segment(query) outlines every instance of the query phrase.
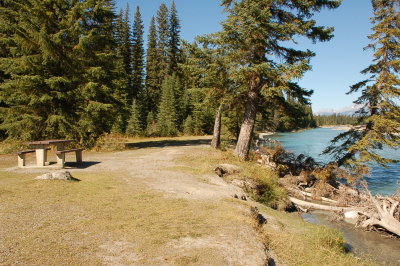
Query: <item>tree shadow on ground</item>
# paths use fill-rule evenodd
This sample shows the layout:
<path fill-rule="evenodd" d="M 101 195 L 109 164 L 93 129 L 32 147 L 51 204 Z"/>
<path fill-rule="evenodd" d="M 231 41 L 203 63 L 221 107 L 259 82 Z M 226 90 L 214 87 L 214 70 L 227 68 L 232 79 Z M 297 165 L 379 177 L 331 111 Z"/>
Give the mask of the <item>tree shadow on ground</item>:
<path fill-rule="evenodd" d="M 97 164 L 101 163 L 102 162 L 92 161 L 85 161 L 80 163 L 76 162 L 65 162 L 64 169 L 85 169 Z"/>
<path fill-rule="evenodd" d="M 206 139 L 201 139 L 180 140 L 168 140 L 156 141 L 152 141 L 133 143 L 127 143 L 125 144 L 126 148 L 131 149 L 153 148 L 171 147 L 188 146 L 206 145 L 210 145 L 211 141 L 210 139 Z"/>

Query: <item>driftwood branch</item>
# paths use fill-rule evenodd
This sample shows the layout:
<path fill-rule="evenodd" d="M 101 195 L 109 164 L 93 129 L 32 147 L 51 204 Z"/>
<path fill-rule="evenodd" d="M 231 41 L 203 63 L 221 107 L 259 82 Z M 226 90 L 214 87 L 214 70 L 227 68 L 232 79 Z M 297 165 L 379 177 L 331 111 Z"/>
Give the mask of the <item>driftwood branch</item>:
<path fill-rule="evenodd" d="M 400 221 L 395 218 L 394 215 L 396 211 L 399 206 L 399 201 L 389 197 L 374 197 L 368 189 L 365 183 L 363 186 L 368 196 L 370 201 L 376 209 L 378 213 L 368 214 L 362 213 L 368 218 L 360 224 L 363 228 L 377 227 L 375 226 L 381 227 L 392 233 L 397 234 L 395 235 L 400 236 Z"/>
<path fill-rule="evenodd" d="M 313 197 L 312 193 L 307 192 L 292 188 L 286 187 L 287 190 L 292 191 L 296 193 L 296 192 L 308 197 L 313 198 Z M 335 205 L 339 204 L 339 202 L 335 200 L 329 199 L 325 197 L 320 197 L 322 201 L 328 202 L 330 203 L 337 204 Z"/>
<path fill-rule="evenodd" d="M 302 207 L 302 208 L 319 210 L 334 211 L 340 212 L 357 211 L 362 212 L 364 208 L 358 207 L 346 207 L 334 206 L 319 204 L 306 201 L 298 199 L 293 197 L 289 197 L 289 200 L 296 205 Z"/>

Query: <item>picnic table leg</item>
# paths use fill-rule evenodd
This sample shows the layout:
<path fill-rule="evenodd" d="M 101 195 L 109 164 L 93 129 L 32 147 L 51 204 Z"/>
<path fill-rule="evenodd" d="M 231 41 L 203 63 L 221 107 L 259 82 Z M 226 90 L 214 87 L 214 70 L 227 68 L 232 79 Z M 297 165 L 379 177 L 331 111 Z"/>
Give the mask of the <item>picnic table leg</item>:
<path fill-rule="evenodd" d="M 20 167 L 24 167 L 25 165 L 25 154 L 19 154 L 18 157 L 18 166 Z"/>
<path fill-rule="evenodd" d="M 65 153 L 60 153 L 62 154 L 57 154 L 57 165 L 58 165 L 63 168 L 65 163 Z"/>
<path fill-rule="evenodd" d="M 36 148 L 36 158 L 37 166 L 45 166 L 45 163 L 47 159 L 47 152 L 46 147 L 42 147 L 40 148 Z"/>
<path fill-rule="evenodd" d="M 82 163 L 82 150 L 79 150 L 75 152 L 76 154 L 76 160 L 78 163 Z"/>

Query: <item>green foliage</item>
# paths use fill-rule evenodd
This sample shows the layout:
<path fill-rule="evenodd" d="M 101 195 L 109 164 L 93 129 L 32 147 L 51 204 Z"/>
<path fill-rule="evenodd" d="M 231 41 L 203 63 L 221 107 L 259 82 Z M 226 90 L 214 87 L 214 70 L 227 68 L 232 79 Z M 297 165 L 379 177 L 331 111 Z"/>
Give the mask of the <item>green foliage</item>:
<path fill-rule="evenodd" d="M 180 63 L 180 22 L 178 16 L 177 11 L 174 0 L 171 6 L 169 18 L 169 34 L 168 57 L 168 71 L 170 75 L 171 75 L 178 72 L 178 63 Z"/>
<path fill-rule="evenodd" d="M 168 20 L 169 12 L 167 7 L 163 2 L 158 9 L 157 16 L 157 48 L 158 56 L 157 60 L 158 66 L 158 82 L 161 86 L 168 73 L 168 54 L 170 38 L 169 25 L 169 18 Z"/>
<path fill-rule="evenodd" d="M 159 66 L 158 63 L 159 57 L 158 59 L 157 40 L 157 31 L 154 16 L 151 21 L 148 38 L 147 51 L 146 56 L 147 54 L 146 63 L 146 72 L 145 85 L 147 94 L 148 102 L 148 110 L 156 114 L 157 110 L 156 109 L 160 101 L 161 95 L 161 86 L 159 86 L 158 81 Z"/>
<path fill-rule="evenodd" d="M 307 104 L 307 99 L 312 92 L 298 86 L 293 80 L 301 78 L 304 73 L 310 69 L 309 60 L 315 54 L 310 51 L 296 49 L 289 43 L 299 36 L 308 38 L 314 41 L 328 41 L 332 36 L 333 28 L 327 28 L 316 26 L 316 22 L 311 17 L 322 8 L 337 8 L 341 1 L 278 1 L 244 0 L 222 1 L 229 13 L 227 18 L 222 24 L 223 30 L 211 36 L 208 41 L 224 50 L 230 77 L 236 85 L 235 95 L 243 95 L 246 105 L 242 127 L 243 136 L 239 136 L 238 144 L 234 154 L 242 158 L 247 158 L 250 148 L 251 137 L 259 107 L 262 101 L 272 102 L 281 107 L 285 107 L 285 101 L 284 92 L 293 96 L 302 104 Z"/>
<path fill-rule="evenodd" d="M 394 148 L 400 148 L 400 109 L 398 105 L 400 80 L 399 76 L 400 62 L 400 26 L 398 22 L 400 5 L 399 1 L 395 0 L 373 0 L 374 16 L 371 21 L 374 23 L 373 32 L 369 37 L 372 42 L 367 48 L 374 49 L 374 62 L 360 73 L 370 76 L 365 80 L 351 86 L 349 93 L 351 93 L 361 90 L 361 96 L 354 102 L 363 106 L 360 111 L 357 112 L 359 124 L 363 124 L 366 126 L 353 129 L 338 136 L 332 140 L 332 145 L 325 150 L 325 153 L 330 153 L 336 156 L 339 166 L 344 165 L 350 168 L 357 168 L 365 166 L 369 161 L 374 161 L 382 165 L 386 165 L 394 160 L 383 157 L 377 152 L 385 147 Z"/>
<path fill-rule="evenodd" d="M 358 120 L 357 116 L 345 115 L 337 114 L 333 114 L 331 115 L 317 115 L 316 114 L 315 119 L 317 126 L 332 125 L 353 125 L 357 124 L 357 120 Z"/>
<path fill-rule="evenodd" d="M 195 131 L 195 124 L 193 120 L 191 115 L 190 115 L 185 119 L 184 124 L 184 131 L 183 129 L 184 134 L 189 135 L 193 135 Z"/>
<path fill-rule="evenodd" d="M 177 76 L 169 76 L 165 78 L 162 87 L 162 93 L 158 116 L 157 117 L 157 130 L 160 136 L 176 136 L 178 133 L 177 121 L 176 106 L 176 100 L 174 92 L 176 91 L 177 80 Z"/>
<path fill-rule="evenodd" d="M 5 130 L 10 138 L 27 140 L 47 138 L 76 138 L 86 145 L 92 145 L 95 139 L 104 132 L 110 131 L 114 121 L 115 114 L 123 108 L 126 90 L 125 75 L 117 71 L 118 58 L 115 53 L 116 44 L 114 40 L 114 14 L 112 1 L 102 0 L 79 2 L 73 1 L 61 2 L 53 0 L 46 1 L 30 0 L 7 1 L 6 7 L 1 7 L 0 43 L 7 43 L 5 57 L 0 58 L 0 70 L 9 77 L 0 85 L 0 100 L 7 106 L 1 109 L 1 128 Z"/>
<path fill-rule="evenodd" d="M 142 135 L 142 126 L 140 120 L 140 111 L 136 102 L 134 99 L 131 108 L 131 113 L 130 118 L 128 122 L 126 130 L 126 134 L 129 136 L 138 136 Z"/>
<path fill-rule="evenodd" d="M 141 93 L 143 89 L 144 75 L 144 58 L 143 35 L 143 23 L 139 7 L 137 8 L 134 21 L 132 39 L 132 52 L 133 50 L 132 59 L 132 83 L 133 97 L 136 98 L 138 97 L 139 93 Z"/>
<path fill-rule="evenodd" d="M 152 136 L 156 135 L 157 131 L 157 124 L 156 117 L 153 112 L 150 111 L 147 116 L 146 121 L 146 133 L 148 136 Z"/>

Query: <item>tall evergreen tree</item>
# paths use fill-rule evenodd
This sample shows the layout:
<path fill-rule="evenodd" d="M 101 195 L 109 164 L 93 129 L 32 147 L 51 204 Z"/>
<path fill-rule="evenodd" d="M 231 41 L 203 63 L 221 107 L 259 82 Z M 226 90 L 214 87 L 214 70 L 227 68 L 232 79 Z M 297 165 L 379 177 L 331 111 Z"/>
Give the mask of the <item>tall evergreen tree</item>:
<path fill-rule="evenodd" d="M 133 43 L 132 46 L 133 50 L 132 59 L 132 76 L 133 98 L 137 98 L 139 93 L 142 93 L 144 82 L 143 83 L 144 75 L 144 58 L 143 35 L 143 22 L 141 16 L 140 9 L 141 8 L 137 7 L 134 21 L 132 39 Z"/>
<path fill-rule="evenodd" d="M 354 103 L 364 105 L 358 113 L 359 119 L 358 123 L 366 125 L 364 127 L 351 130 L 340 135 L 333 140 L 333 145 L 327 148 L 326 153 L 330 153 L 335 155 L 339 165 L 345 165 L 351 168 L 356 168 L 361 167 L 370 161 L 374 161 L 384 166 L 393 161 L 389 158 L 385 158 L 377 152 L 385 147 L 396 148 L 400 148 L 400 110 L 399 106 L 400 86 L 399 70 L 400 66 L 400 2 L 397 0 L 372 0 L 374 16 L 371 20 L 374 25 L 373 32 L 369 37 L 372 42 L 368 47 L 374 50 L 374 62 L 360 73 L 370 76 L 366 79 L 352 86 L 349 93 L 353 93 L 362 89 L 361 95 Z"/>
<path fill-rule="evenodd" d="M 176 7 L 175 2 L 173 1 L 171 6 L 169 18 L 169 34 L 168 57 L 168 70 L 170 75 L 171 75 L 178 72 L 178 63 L 180 63 L 180 28 L 181 28 L 177 10 Z"/>
<path fill-rule="evenodd" d="M 158 58 L 157 41 L 157 30 L 154 17 L 152 17 L 149 30 L 147 49 L 146 58 L 146 72 L 145 85 L 148 103 L 148 111 L 153 113 L 153 114 L 157 112 L 157 106 L 159 105 L 161 94 L 161 88 L 158 83 L 158 75 L 159 71 L 158 64 L 159 56 Z"/>
<path fill-rule="evenodd" d="M 132 36 L 129 16 L 130 10 L 129 6 L 127 3 L 125 10 L 120 9 L 120 13 L 116 20 L 116 36 L 117 48 L 118 56 L 122 58 L 123 62 L 123 67 L 128 79 L 129 87 L 127 88 L 128 92 L 128 97 L 129 102 L 134 95 L 134 91 L 132 83 L 132 49 L 133 51 L 132 42 Z"/>
<path fill-rule="evenodd" d="M 136 99 L 134 99 L 131 106 L 131 112 L 129 120 L 127 124 L 126 133 L 129 136 L 139 136 L 143 133 L 142 128 L 140 121 L 140 111 L 137 104 Z"/>
<path fill-rule="evenodd" d="M 227 20 L 222 23 L 223 29 L 218 35 L 220 44 L 229 52 L 231 64 L 231 72 L 234 79 L 246 86 L 246 90 L 241 92 L 246 95 L 246 107 L 238 141 L 234 154 L 243 159 L 247 158 L 250 148 L 255 121 L 262 95 L 269 97 L 281 89 L 289 90 L 293 88 L 291 80 L 301 77 L 309 68 L 309 60 L 314 54 L 310 51 L 297 50 L 286 45 L 288 41 L 293 41 L 296 36 L 303 36 L 314 41 L 325 41 L 331 38 L 333 29 L 315 26 L 316 22 L 310 17 L 323 8 L 337 8 L 341 1 L 333 0 L 316 1 L 312 0 L 301 1 L 293 0 L 273 0 L 269 1 L 255 0 L 223 0 L 222 3 L 229 12 Z"/>
<path fill-rule="evenodd" d="M 171 76 L 167 76 L 163 82 L 162 91 L 162 95 L 157 118 L 157 129 L 158 133 L 162 136 L 176 136 L 178 132 L 177 123 L 176 102 L 174 93 L 176 82 L 176 78 Z"/>
<path fill-rule="evenodd" d="M 158 41 L 157 39 L 158 63 L 158 82 L 160 86 L 168 73 L 168 52 L 170 36 L 169 25 L 169 12 L 167 7 L 163 2 L 158 9 L 157 16 L 157 33 Z"/>
<path fill-rule="evenodd" d="M 0 100 L 8 106 L 1 112 L 2 128 L 6 130 L 9 137 L 27 140 L 46 138 L 77 138 L 87 145 L 91 145 L 99 135 L 110 130 L 116 113 L 124 103 L 124 76 L 117 72 L 114 33 L 114 7 L 111 0 L 98 0 L 82 2 L 68 1 L 13 0 L 8 2 L 8 6 L 1 8 L 0 16 L 2 23 L 0 24 L 1 42 L 7 44 L 7 56 L 0 58 L 0 70 L 9 76 L 0 86 Z"/>

